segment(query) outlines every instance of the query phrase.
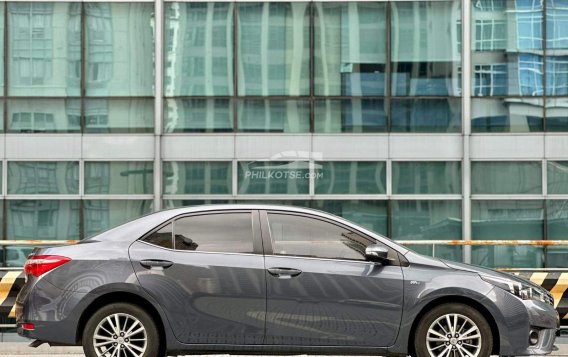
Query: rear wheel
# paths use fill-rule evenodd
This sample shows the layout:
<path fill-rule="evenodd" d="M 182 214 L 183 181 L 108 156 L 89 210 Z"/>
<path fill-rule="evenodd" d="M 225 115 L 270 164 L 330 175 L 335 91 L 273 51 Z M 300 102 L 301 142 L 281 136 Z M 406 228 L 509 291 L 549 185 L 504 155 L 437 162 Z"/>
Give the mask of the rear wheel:
<path fill-rule="evenodd" d="M 492 351 L 493 343 L 491 328 L 483 316 L 475 309 L 467 305 L 456 303 L 439 305 L 425 314 L 421 320 L 416 331 L 414 345 L 417 357 L 489 357 Z"/>
<path fill-rule="evenodd" d="M 161 355 L 159 336 L 156 324 L 150 315 L 143 309 L 135 305 L 124 303 L 114 303 L 101 308 L 90 318 L 85 327 L 82 340 L 84 350 L 86 357 L 153 357 Z"/>

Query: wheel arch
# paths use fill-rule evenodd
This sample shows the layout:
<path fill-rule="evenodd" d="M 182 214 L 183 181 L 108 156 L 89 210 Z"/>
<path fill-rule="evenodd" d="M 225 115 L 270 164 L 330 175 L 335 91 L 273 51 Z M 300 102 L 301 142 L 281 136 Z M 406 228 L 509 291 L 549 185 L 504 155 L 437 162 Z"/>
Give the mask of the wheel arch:
<path fill-rule="evenodd" d="M 80 317 L 77 325 L 76 336 L 76 343 L 81 344 L 84 329 L 90 317 L 99 309 L 110 304 L 117 303 L 128 303 L 140 307 L 150 315 L 156 324 L 158 330 L 160 341 L 160 348 L 163 350 L 167 346 L 165 326 L 162 317 L 154 305 L 146 299 L 132 292 L 127 292 L 121 291 L 119 292 L 110 292 L 99 296 L 86 307 Z"/>
<path fill-rule="evenodd" d="M 420 322 L 426 313 L 435 307 L 449 303 L 461 303 L 469 306 L 477 310 L 483 316 L 490 326 L 494 343 L 492 347 L 492 355 L 499 355 L 500 345 L 500 338 L 498 326 L 494 318 L 487 308 L 477 301 L 473 299 L 463 296 L 443 296 L 431 301 L 422 308 L 415 318 L 410 331 L 407 348 L 409 353 L 414 356 L 416 352 L 414 348 L 414 339 L 413 337 Z"/>

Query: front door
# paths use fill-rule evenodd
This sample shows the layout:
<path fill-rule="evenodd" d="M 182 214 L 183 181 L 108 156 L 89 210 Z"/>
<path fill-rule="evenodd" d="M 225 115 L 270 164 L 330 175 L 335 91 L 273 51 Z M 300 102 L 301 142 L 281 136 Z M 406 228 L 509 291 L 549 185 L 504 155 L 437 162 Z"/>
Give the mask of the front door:
<path fill-rule="evenodd" d="M 130 255 L 138 279 L 143 288 L 163 307 L 176 338 L 182 343 L 195 344 L 263 344 L 266 302 L 266 288 L 264 262 L 258 228 L 258 211 L 228 212 L 193 215 L 176 219 L 131 246 Z"/>
<path fill-rule="evenodd" d="M 403 281 L 402 270 L 399 265 L 379 265 L 365 260 L 364 253 L 365 246 L 377 242 L 353 230 L 316 217 L 274 212 L 262 212 L 263 238 L 270 234 L 270 240 L 264 239 L 265 245 L 271 245 L 272 251 L 267 251 L 266 260 L 267 297 L 266 344 L 288 345 L 349 346 L 384 347 L 394 344 L 401 320 L 403 298 Z M 392 256 L 397 258 L 397 252 L 391 251 Z"/>

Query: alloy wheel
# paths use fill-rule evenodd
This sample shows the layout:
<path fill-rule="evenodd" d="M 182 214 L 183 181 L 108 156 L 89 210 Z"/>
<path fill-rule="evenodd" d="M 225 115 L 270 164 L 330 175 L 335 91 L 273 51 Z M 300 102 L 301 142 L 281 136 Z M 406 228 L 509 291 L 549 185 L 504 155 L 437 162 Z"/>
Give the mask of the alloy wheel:
<path fill-rule="evenodd" d="M 93 346 L 98 357 L 142 357 L 147 349 L 148 342 L 148 338 L 146 330 L 144 326 L 138 319 L 131 315 L 123 313 L 114 313 L 101 320 L 95 329 L 93 337 Z"/>
<path fill-rule="evenodd" d="M 440 316 L 429 327 L 426 338 L 427 349 L 431 357 L 477 357 L 481 351 L 482 345 L 482 339 L 480 331 L 478 327 L 473 320 L 461 314 L 453 313 Z"/>

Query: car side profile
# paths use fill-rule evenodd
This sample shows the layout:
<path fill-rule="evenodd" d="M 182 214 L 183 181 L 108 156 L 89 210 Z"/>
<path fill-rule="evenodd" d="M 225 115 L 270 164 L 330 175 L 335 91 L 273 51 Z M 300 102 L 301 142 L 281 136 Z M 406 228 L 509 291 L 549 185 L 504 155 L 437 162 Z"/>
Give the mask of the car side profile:
<path fill-rule="evenodd" d="M 33 250 L 25 266 L 27 281 L 16 300 L 18 334 L 36 340 L 32 345 L 48 342 L 53 345 L 83 345 L 86 357 L 151 357 L 182 354 L 233 353 L 281 354 L 287 353 L 391 355 L 425 357 L 486 357 L 492 354 L 504 356 L 541 355 L 552 352 L 559 321 L 550 293 L 540 287 L 517 277 L 488 269 L 422 256 L 388 239 L 339 217 L 315 210 L 284 206 L 252 205 L 216 205 L 174 209 L 150 214 L 73 245 Z"/>

